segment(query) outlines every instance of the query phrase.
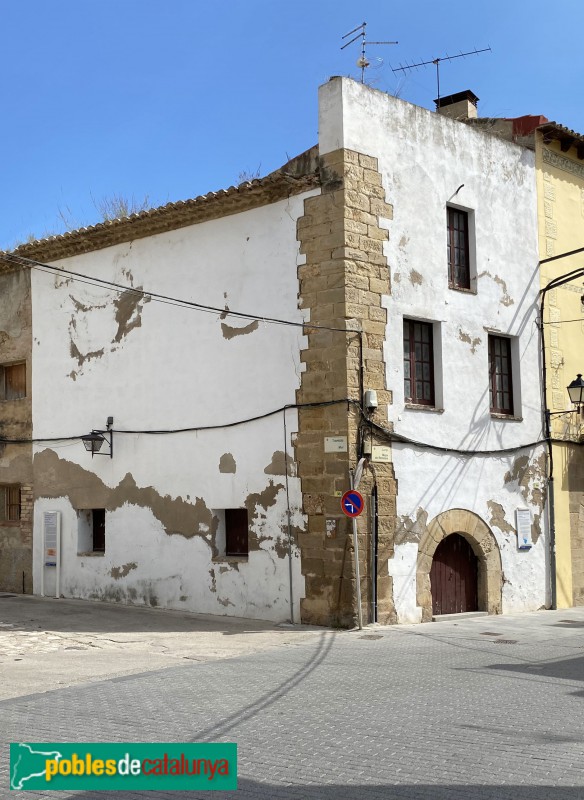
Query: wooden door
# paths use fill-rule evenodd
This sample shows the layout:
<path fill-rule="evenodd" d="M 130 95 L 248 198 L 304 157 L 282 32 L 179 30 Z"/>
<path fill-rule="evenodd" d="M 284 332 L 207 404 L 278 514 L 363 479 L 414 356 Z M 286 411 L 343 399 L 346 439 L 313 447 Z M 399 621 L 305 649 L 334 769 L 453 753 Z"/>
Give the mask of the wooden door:
<path fill-rule="evenodd" d="M 478 561 L 467 541 L 460 534 L 453 534 L 446 537 L 438 546 L 435 552 L 430 574 L 433 614 L 438 615 L 474 611 L 478 610 L 477 586 L 478 582 Z"/>

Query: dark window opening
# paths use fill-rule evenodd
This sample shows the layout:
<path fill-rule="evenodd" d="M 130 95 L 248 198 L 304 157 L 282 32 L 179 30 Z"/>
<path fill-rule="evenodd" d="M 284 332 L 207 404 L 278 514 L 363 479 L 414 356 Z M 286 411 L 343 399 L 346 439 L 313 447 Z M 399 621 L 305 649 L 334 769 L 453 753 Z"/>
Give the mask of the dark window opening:
<path fill-rule="evenodd" d="M 509 338 L 489 335 L 489 372 L 490 406 L 491 412 L 508 415 L 513 415 L 514 411 L 513 402 L 511 352 L 511 343 Z"/>
<path fill-rule="evenodd" d="M 435 401 L 434 380 L 433 328 L 431 323 L 419 322 L 411 320 L 404 320 L 403 342 L 404 346 L 404 389 L 405 401 L 414 404 L 433 406 Z"/>
<path fill-rule="evenodd" d="M 239 556 L 247 557 L 249 552 L 248 529 L 248 514 L 247 509 L 225 509 L 225 516 L 226 545 L 225 552 L 225 556 Z"/>
<path fill-rule="evenodd" d="M 0 485 L 0 523 L 14 523 L 19 522 L 21 515 L 21 491 L 19 485 Z"/>
<path fill-rule="evenodd" d="M 454 208 L 447 208 L 447 247 L 449 278 L 449 284 L 451 288 L 470 289 L 469 237 L 468 213 Z"/>
<path fill-rule="evenodd" d="M 26 397 L 26 362 L 0 366 L 0 399 L 7 401 Z"/>
<path fill-rule="evenodd" d="M 105 552 L 105 509 L 92 509 L 92 528 L 93 544 L 92 548 L 93 552 Z"/>

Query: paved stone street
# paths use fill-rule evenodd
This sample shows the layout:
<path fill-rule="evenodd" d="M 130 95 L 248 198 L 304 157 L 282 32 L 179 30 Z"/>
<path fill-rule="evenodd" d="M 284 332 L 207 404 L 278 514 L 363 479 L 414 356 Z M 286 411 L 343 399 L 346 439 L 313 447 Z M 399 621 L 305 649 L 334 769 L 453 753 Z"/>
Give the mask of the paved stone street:
<path fill-rule="evenodd" d="M 280 645 L 251 647 L 238 656 L 199 661 L 171 659 L 164 668 L 143 658 L 142 671 L 58 688 L 49 682 L 46 691 L 0 701 L 0 718 L 4 741 L 236 741 L 239 749 L 239 791 L 228 795 L 237 798 L 415 800 L 441 798 L 511 800 L 572 800 L 584 798 L 584 608 L 504 617 L 489 617 L 350 632 L 322 630 L 287 631 Z M 30 797 L 97 799 L 102 793 L 29 792 Z M 184 797 L 186 793 L 123 792 L 114 794 L 122 799 Z M 3 659 L 3 691 L 5 697 L 21 663 Z M 2 745 L 0 784 L 8 798 L 8 749 Z M 227 620 L 233 635 L 244 635 L 246 625 Z M 163 612 L 153 612 L 157 628 L 163 627 Z M 70 653 L 59 653 L 64 665 Z M 42 678 L 42 653 L 37 668 Z M 213 623 L 218 632 L 224 619 Z"/>

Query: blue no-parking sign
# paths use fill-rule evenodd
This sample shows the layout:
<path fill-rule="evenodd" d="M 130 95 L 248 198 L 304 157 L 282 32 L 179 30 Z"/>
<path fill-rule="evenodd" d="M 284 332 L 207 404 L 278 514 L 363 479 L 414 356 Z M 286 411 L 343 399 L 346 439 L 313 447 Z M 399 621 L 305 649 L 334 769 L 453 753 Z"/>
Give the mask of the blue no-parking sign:
<path fill-rule="evenodd" d="M 342 510 L 345 515 L 352 518 L 359 516 L 362 512 L 364 508 L 364 500 L 361 494 L 355 490 L 349 490 L 342 495 L 341 504 Z"/>

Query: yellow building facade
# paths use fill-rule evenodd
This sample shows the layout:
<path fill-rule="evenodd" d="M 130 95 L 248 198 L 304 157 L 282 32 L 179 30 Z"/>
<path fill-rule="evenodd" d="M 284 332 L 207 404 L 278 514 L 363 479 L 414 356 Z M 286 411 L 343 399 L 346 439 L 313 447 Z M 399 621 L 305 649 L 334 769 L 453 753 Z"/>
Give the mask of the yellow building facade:
<path fill-rule="evenodd" d="M 549 413 L 549 428 L 552 439 L 551 454 L 552 479 L 550 486 L 549 508 L 555 551 L 552 555 L 552 581 L 555 560 L 555 584 L 552 588 L 552 599 L 558 608 L 584 605 L 584 415 L 574 411 L 566 389 L 579 373 L 584 373 L 584 137 L 553 122 L 539 126 L 535 133 L 536 170 L 543 312 L 543 342 L 542 367 L 545 373 L 545 405 Z M 567 256 L 563 255 L 579 249 L 583 251 Z"/>

